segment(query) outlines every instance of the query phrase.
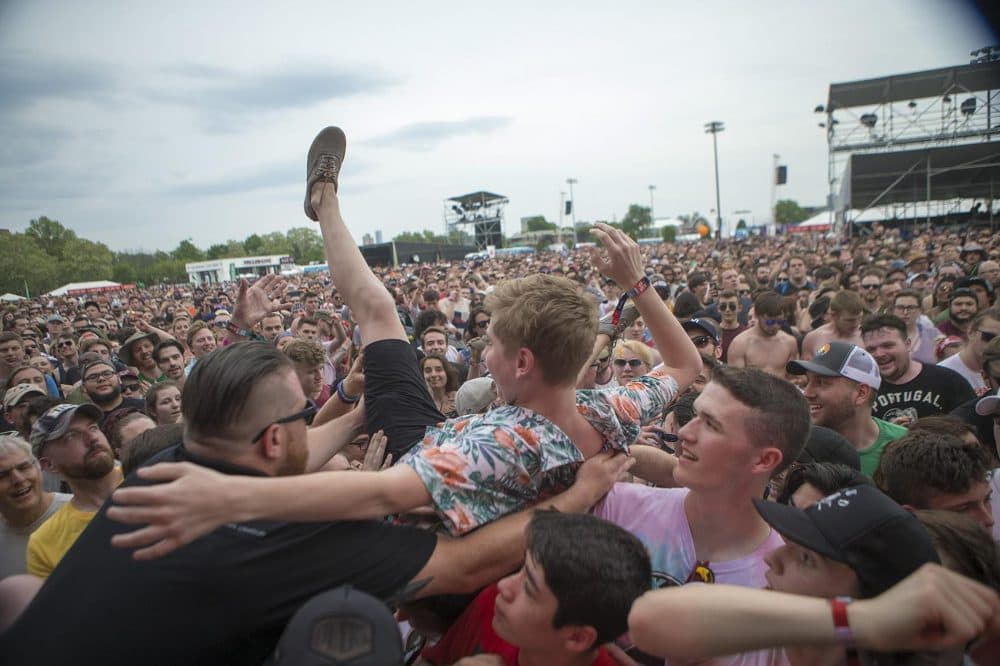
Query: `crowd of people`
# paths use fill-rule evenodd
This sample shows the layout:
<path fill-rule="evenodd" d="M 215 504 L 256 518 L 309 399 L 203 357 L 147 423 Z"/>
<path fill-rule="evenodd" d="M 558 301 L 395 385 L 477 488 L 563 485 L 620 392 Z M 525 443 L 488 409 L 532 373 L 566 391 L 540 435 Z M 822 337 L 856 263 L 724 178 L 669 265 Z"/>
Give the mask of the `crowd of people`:
<path fill-rule="evenodd" d="M 6 307 L 0 326 L 0 380 L 6 429 L 0 441 L 0 653 L 12 663 L 52 664 L 79 660 L 121 664 L 291 663 L 294 623 L 324 609 L 308 600 L 346 584 L 335 603 L 374 597 L 395 613 L 387 634 L 367 604 L 349 628 L 302 632 L 312 651 L 344 664 L 677 664 L 1000 663 L 1000 527 L 994 521 L 1000 465 L 1000 240 L 981 228 L 874 227 L 855 237 L 777 236 L 640 246 L 615 227 L 595 225 L 596 249 L 368 267 L 342 219 L 337 189 L 347 141 L 337 128 L 326 128 L 308 151 L 305 211 L 322 231 L 330 272 L 207 285 L 164 285 L 107 294 L 27 299 Z"/>

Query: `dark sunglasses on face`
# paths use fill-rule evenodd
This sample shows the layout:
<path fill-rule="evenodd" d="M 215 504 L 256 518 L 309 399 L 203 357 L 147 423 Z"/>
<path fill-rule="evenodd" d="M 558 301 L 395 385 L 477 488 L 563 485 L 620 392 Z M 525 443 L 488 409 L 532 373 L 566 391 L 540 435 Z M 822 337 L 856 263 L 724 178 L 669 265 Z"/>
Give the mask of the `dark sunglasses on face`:
<path fill-rule="evenodd" d="M 141 386 L 137 383 L 124 384 L 122 388 L 123 392 L 127 392 L 136 393 L 141 391 Z"/>
<path fill-rule="evenodd" d="M 707 346 L 711 342 L 713 342 L 713 340 L 710 336 L 706 335 L 699 335 L 701 336 L 696 336 L 691 339 L 695 346 L 699 348 Z"/>
<path fill-rule="evenodd" d="M 632 368 L 637 368 L 645 363 L 640 359 L 633 359 L 629 360 L 621 359 L 615 359 L 613 363 L 617 368 L 623 368 L 627 365 Z"/>
<path fill-rule="evenodd" d="M 252 440 L 254 442 L 258 441 L 266 432 L 273 425 L 292 423 L 299 420 L 304 420 L 306 425 L 310 425 L 317 411 L 317 406 L 313 400 L 307 398 L 306 404 L 304 409 L 291 415 L 275 420 L 263 428 Z"/>
<path fill-rule="evenodd" d="M 785 319 L 765 319 L 765 325 L 770 326 L 778 325 L 779 326 L 783 326 L 787 323 Z"/>
<path fill-rule="evenodd" d="M 477 322 L 476 321 L 476 326 L 483 329 L 487 328 L 490 323 L 491 320 L 487 319 L 488 320 L 481 320 Z"/>
<path fill-rule="evenodd" d="M 880 285 L 878 284 L 864 284 L 860 285 L 862 289 L 867 290 L 871 290 L 878 289 Z"/>
<path fill-rule="evenodd" d="M 735 303 L 720 303 L 717 308 L 721 311 L 737 311 L 739 306 Z"/>
<path fill-rule="evenodd" d="M 72 341 L 66 340 L 64 341 L 59 342 L 58 346 L 63 347 L 70 347 L 76 344 Z"/>

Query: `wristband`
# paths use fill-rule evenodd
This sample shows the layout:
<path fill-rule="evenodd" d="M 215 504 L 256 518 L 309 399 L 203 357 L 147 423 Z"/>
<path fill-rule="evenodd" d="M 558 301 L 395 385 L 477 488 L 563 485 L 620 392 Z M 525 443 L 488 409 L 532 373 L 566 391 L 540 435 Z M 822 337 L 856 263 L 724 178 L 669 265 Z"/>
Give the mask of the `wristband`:
<path fill-rule="evenodd" d="M 840 596 L 830 600 L 831 609 L 835 632 L 838 642 L 849 646 L 854 644 L 854 637 L 849 624 L 847 610 L 848 605 L 854 601 L 851 597 Z"/>
<path fill-rule="evenodd" d="M 636 282 L 631 289 L 622 294 L 617 303 L 611 319 L 611 326 L 617 327 L 621 318 L 622 313 L 629 298 L 635 299 L 647 290 L 651 285 L 649 278 L 645 275 Z"/>
<path fill-rule="evenodd" d="M 251 340 L 263 340 L 263 338 L 251 330 L 241 328 L 230 320 L 226 324 L 225 329 L 232 334 Z"/>
<path fill-rule="evenodd" d="M 336 392 L 340 400 L 345 403 L 350 404 L 354 404 L 358 402 L 361 396 L 350 396 L 345 392 L 343 388 L 344 380 L 342 381 L 338 383 L 336 388 Z"/>

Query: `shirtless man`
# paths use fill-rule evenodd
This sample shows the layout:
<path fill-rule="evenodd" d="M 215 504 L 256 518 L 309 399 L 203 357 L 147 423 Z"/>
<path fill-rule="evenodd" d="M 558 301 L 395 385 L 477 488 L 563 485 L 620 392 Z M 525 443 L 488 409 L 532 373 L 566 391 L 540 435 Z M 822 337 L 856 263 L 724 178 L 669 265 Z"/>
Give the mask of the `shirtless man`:
<path fill-rule="evenodd" d="M 831 317 L 831 321 L 813 330 L 806 335 L 802 344 L 802 360 L 810 360 L 818 348 L 831 341 L 840 341 L 864 347 L 860 332 L 860 325 L 864 310 L 861 298 L 855 291 L 844 290 L 835 294 L 831 300 L 829 309 Z"/>
<path fill-rule="evenodd" d="M 785 322 L 782 318 L 781 297 L 773 292 L 764 292 L 755 299 L 753 308 L 756 318 L 756 325 L 735 337 L 728 350 L 728 364 L 734 367 L 755 367 L 782 378 L 786 377 L 786 364 L 790 361 L 798 358 L 798 346 L 795 338 L 781 330 Z"/>

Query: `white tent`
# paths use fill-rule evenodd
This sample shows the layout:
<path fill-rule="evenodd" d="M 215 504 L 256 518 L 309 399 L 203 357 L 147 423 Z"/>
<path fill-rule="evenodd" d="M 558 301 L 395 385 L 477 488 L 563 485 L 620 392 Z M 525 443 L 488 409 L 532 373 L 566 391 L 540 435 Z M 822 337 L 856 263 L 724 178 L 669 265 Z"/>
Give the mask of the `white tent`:
<path fill-rule="evenodd" d="M 6 293 L 0 296 L 0 301 L 9 302 L 14 302 L 19 301 L 24 299 L 24 297 L 11 293 Z"/>
<path fill-rule="evenodd" d="M 123 286 L 119 283 L 104 280 L 102 281 L 97 281 L 73 283 L 69 283 L 47 293 L 46 295 L 51 296 L 80 295 L 90 293 L 117 291 Z"/>

